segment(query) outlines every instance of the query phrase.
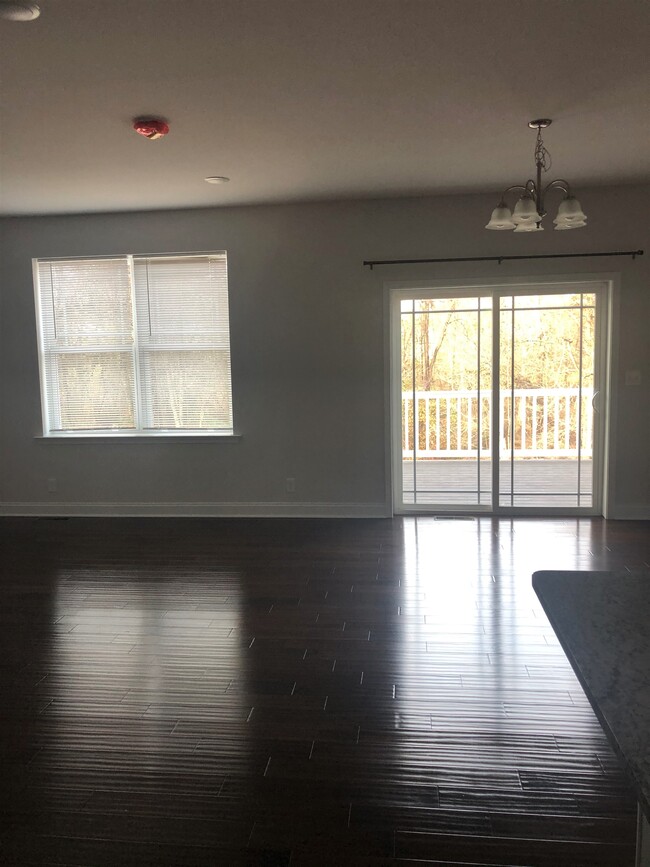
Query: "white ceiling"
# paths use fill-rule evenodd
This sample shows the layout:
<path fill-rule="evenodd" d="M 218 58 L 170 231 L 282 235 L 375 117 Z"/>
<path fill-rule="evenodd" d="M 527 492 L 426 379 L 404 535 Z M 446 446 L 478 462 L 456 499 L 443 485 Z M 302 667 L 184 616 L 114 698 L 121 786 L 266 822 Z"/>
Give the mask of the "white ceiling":
<path fill-rule="evenodd" d="M 43 15 L 33 23 L 0 22 L 0 213 L 12 214 L 144 209 L 495 190 L 532 175 L 534 135 L 527 127 L 528 120 L 546 115 L 555 121 L 544 137 L 555 163 L 548 178 L 565 177 L 575 186 L 650 180 L 650 2 L 643 0 L 314 0 L 39 0 Z M 153 114 L 169 119 L 171 131 L 167 138 L 151 143 L 131 130 L 132 117 Z M 202 179 L 207 175 L 229 175 L 230 184 L 209 187 Z"/>

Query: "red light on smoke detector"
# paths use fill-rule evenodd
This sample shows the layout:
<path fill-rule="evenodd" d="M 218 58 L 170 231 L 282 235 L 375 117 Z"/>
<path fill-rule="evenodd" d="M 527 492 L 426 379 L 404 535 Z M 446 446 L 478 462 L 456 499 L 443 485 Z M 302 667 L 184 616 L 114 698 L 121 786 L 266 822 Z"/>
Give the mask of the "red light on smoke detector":
<path fill-rule="evenodd" d="M 168 123 L 160 119 L 150 118 L 138 118 L 133 123 L 133 127 L 136 132 L 150 140 L 156 140 L 166 135 L 169 131 L 169 127 Z"/>

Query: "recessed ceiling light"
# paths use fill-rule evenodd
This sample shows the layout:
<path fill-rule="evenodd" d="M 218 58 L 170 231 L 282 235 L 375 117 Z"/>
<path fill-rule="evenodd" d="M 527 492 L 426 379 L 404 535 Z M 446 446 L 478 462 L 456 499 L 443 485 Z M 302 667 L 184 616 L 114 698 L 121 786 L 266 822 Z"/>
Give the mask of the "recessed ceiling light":
<path fill-rule="evenodd" d="M 229 182 L 230 178 L 223 176 L 211 176 L 204 178 L 205 182 L 212 184 L 221 184 Z"/>
<path fill-rule="evenodd" d="M 11 2 L 7 2 L 7 0 L 0 0 L 0 19 L 15 21 L 30 21 L 38 18 L 40 14 L 40 10 L 39 6 L 33 3 Z"/>

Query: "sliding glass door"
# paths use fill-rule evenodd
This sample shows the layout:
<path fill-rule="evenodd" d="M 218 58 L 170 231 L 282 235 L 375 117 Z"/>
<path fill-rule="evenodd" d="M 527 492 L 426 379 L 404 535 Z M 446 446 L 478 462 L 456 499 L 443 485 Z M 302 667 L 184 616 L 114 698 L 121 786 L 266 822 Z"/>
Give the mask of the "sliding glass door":
<path fill-rule="evenodd" d="M 515 294 L 500 296 L 499 381 L 499 464 L 500 470 L 499 505 L 507 507 L 591 508 L 594 502 L 593 453 L 595 416 L 596 296 L 593 291 L 554 294 Z"/>
<path fill-rule="evenodd" d="M 392 393 L 395 507 L 397 512 L 527 510 L 593 514 L 600 508 L 600 456 L 603 396 L 598 384 L 602 368 L 600 350 L 605 284 L 575 284 L 443 290 L 392 290 Z"/>
<path fill-rule="evenodd" d="M 490 447 L 492 372 L 492 299 L 488 296 L 445 296 L 400 300 L 400 357 L 402 449 L 401 460 L 403 503 L 409 505 L 490 507 L 492 498 L 492 457 Z"/>

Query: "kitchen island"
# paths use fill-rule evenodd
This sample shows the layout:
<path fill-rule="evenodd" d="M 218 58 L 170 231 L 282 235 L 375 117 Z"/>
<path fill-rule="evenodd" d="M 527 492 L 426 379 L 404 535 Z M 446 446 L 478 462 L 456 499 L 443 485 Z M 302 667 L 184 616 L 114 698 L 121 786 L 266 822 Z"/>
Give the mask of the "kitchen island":
<path fill-rule="evenodd" d="M 533 574 L 533 586 L 556 634 L 598 718 L 635 790 L 639 806 L 637 845 L 637 867 L 650 867 L 650 684 L 650 572 L 540 571 Z"/>

